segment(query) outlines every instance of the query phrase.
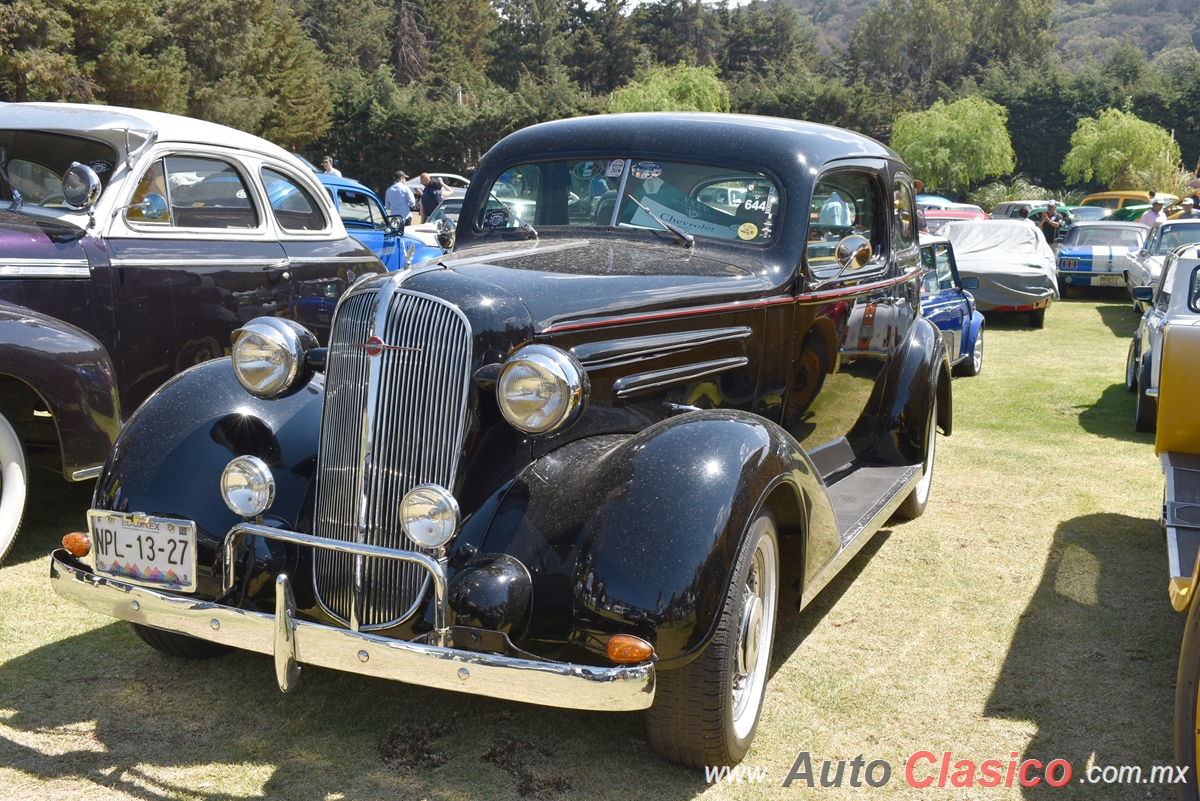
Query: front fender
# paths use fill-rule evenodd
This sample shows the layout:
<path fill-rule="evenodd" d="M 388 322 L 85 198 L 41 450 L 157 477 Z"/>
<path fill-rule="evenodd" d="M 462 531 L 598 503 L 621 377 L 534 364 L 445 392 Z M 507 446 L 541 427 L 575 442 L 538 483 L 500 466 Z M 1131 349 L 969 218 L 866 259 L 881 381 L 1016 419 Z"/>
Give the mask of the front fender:
<path fill-rule="evenodd" d="M 223 503 L 219 485 L 221 473 L 230 460 L 239 455 L 256 455 L 270 466 L 276 482 L 276 496 L 264 519 L 297 530 L 315 467 L 324 389 L 324 377 L 318 374 L 302 390 L 276 400 L 261 400 L 251 395 L 237 382 L 228 357 L 201 364 L 173 377 L 146 400 L 125 425 L 96 487 L 95 504 L 98 508 L 183 518 L 195 521 L 200 566 L 213 566 L 225 535 L 241 519 Z M 218 595 L 219 579 L 201 572 L 201 594 Z"/>
<path fill-rule="evenodd" d="M 85 331 L 62 321 L 14 304 L 0 302 L 0 384 L 5 375 L 22 383 L 23 387 L 10 387 L 19 407 L 8 411 L 26 443 L 33 441 L 29 429 L 36 424 L 31 404 L 26 402 L 31 390 L 43 401 L 53 420 L 61 453 L 64 478 L 70 479 L 90 478 L 103 462 L 117 437 L 121 425 L 119 399 L 114 368 L 108 353 L 101 343 Z M 0 385 L 0 395 L 8 394 Z"/>
<path fill-rule="evenodd" d="M 602 656 L 609 635 L 622 631 L 644 637 L 654 644 L 660 667 L 668 669 L 688 661 L 708 644 L 721 611 L 738 549 L 755 512 L 770 496 L 788 546 L 803 548 L 805 533 L 811 525 L 834 526 L 832 512 L 817 473 L 796 442 L 777 425 L 749 413 L 717 411 L 693 413 L 663 421 L 633 436 L 606 436 L 573 442 L 536 461 L 511 484 L 496 507 L 485 534 L 470 546 L 484 553 L 508 553 L 528 566 L 533 582 L 533 608 L 527 639 L 569 642 Z"/>

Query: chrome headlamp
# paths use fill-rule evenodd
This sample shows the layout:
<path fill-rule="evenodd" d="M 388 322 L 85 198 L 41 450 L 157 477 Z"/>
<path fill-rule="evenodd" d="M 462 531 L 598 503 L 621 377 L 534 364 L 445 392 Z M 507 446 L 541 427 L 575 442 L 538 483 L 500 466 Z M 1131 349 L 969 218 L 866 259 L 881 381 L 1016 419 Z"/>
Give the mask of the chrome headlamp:
<path fill-rule="evenodd" d="M 61 189 L 65 203 L 70 209 L 77 210 L 90 211 L 100 196 L 102 189 L 101 180 L 93 169 L 87 165 L 73 162 L 63 175 L 61 182 Z"/>
<path fill-rule="evenodd" d="M 560 349 L 545 345 L 533 344 L 521 348 L 505 362 L 498 379 L 496 388 L 498 405 L 507 421 L 519 430 L 532 434 L 545 434 L 560 428 L 574 420 L 584 407 L 589 388 L 586 372 L 576 359 Z"/>
<path fill-rule="evenodd" d="M 276 397 L 305 382 L 311 372 L 306 363 L 307 352 L 318 345 L 316 339 L 307 329 L 291 321 L 272 317 L 258 317 L 233 332 L 232 364 L 236 377 L 246 390 L 257 397 L 266 398 Z"/>
<path fill-rule="evenodd" d="M 227 506 L 235 513 L 245 518 L 256 518 L 273 504 L 275 489 L 275 481 L 268 465 L 257 457 L 245 455 L 231 460 L 222 473 L 220 481 L 221 495 Z"/>
<path fill-rule="evenodd" d="M 410 490 L 401 501 L 399 512 L 400 521 L 407 536 L 420 547 L 434 549 L 441 547 L 453 537 L 459 525 L 460 510 L 456 500 L 451 493 L 437 484 L 422 484 Z"/>

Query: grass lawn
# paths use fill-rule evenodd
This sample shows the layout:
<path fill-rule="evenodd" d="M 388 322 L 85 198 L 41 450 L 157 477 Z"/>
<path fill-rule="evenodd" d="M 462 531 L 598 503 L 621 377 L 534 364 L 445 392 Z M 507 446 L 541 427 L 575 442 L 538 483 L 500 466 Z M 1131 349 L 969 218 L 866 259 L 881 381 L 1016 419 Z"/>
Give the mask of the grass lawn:
<path fill-rule="evenodd" d="M 1172 762 L 1172 698 L 1183 619 L 1168 604 L 1165 546 L 1157 522 L 1163 481 L 1150 436 L 1133 433 L 1133 397 L 1122 388 L 1125 354 L 1136 320 L 1120 293 L 1078 295 L 1051 307 L 1043 330 L 1029 329 L 1024 315 L 989 318 L 982 376 L 954 380 L 954 436 L 940 439 L 932 500 L 924 518 L 883 530 L 803 614 L 783 614 L 763 720 L 746 766 L 767 771 L 764 785 L 707 784 L 704 775 L 664 763 L 647 747 L 640 716 L 560 711 L 438 691 L 306 667 L 297 693 L 279 694 L 270 658 L 242 653 L 199 664 L 167 658 L 145 647 L 125 625 L 63 603 L 49 590 L 45 556 L 65 531 L 83 525 L 91 486 L 68 486 L 51 476 L 36 476 L 26 525 L 0 575 L 0 799 L 384 799 L 563 798 L 578 799 L 799 798 L 1138 798 L 1170 796 L 1169 788 L 1079 783 L 1089 764 L 1150 766 Z M 903 770 L 909 755 L 925 750 L 959 759 L 1066 759 L 1075 773 L 1062 788 L 909 788 Z M 892 779 L 880 788 L 819 785 L 821 760 L 855 758 L 888 762 Z M 810 751 L 819 786 L 780 786 L 800 751 Z"/>

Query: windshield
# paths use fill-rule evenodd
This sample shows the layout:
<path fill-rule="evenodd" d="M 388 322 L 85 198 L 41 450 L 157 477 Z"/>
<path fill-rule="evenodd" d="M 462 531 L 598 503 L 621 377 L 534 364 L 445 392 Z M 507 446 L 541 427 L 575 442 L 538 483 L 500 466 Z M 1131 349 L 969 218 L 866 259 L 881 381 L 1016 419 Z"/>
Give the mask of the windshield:
<path fill-rule="evenodd" d="M 774 237 L 780 194 L 775 184 L 762 174 L 720 166 L 677 161 L 597 157 L 593 159 L 538 162 L 514 166 L 503 172 L 491 186 L 491 196 L 476 222 L 485 229 L 510 229 L 518 227 L 514 215 L 533 226 L 595 226 L 633 229 L 664 230 L 659 219 L 695 236 L 764 244 Z"/>
<path fill-rule="evenodd" d="M 1155 245 L 1153 255 L 1157 255 L 1167 253 L 1181 246 L 1200 242 L 1200 224 L 1166 224 L 1161 227 Z"/>
<path fill-rule="evenodd" d="M 4 150 L 4 160 L 11 186 L 0 176 L 0 200 L 6 201 L 13 200 L 12 189 L 16 188 L 27 206 L 66 207 L 62 197 L 61 176 L 75 162 L 88 165 L 97 173 L 103 186 L 107 186 L 117 158 L 116 152 L 106 144 L 79 137 L 49 132 L 0 130 L 0 145 Z"/>
<path fill-rule="evenodd" d="M 1111 246 L 1126 247 L 1133 250 L 1140 248 L 1146 232 L 1131 228 L 1102 226 L 1075 227 L 1069 230 L 1063 243 L 1063 247 L 1076 246 Z"/>

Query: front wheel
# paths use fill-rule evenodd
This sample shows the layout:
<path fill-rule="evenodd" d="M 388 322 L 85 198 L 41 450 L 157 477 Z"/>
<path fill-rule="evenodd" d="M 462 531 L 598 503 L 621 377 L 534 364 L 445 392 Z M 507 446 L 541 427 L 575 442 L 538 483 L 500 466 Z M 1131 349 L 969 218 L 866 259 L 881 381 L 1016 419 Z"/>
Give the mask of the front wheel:
<path fill-rule="evenodd" d="M 936 432 L 937 428 L 936 399 L 930 409 L 927 427 L 927 450 L 921 479 L 894 514 L 897 518 L 910 520 L 921 516 L 926 509 L 931 489 L 935 460 Z"/>
<path fill-rule="evenodd" d="M 1130 344 L 1127 360 L 1125 380 L 1125 390 L 1131 393 L 1137 391 L 1137 339 L 1135 338 Z"/>
<path fill-rule="evenodd" d="M 1200 644 L 1200 604 L 1193 603 L 1189 612 L 1180 652 L 1175 699 L 1174 724 L 1175 763 L 1179 769 L 1188 768 L 1186 775 L 1194 777 L 1197 771 L 1200 723 Z M 1176 799 L 1189 801 L 1200 801 L 1196 780 L 1192 778 L 1185 784 L 1176 784 Z"/>
<path fill-rule="evenodd" d="M 697 768 L 740 763 L 751 745 L 761 714 L 774 637 L 779 578 L 778 534 L 775 519 L 769 508 L 762 509 L 752 523 L 734 564 L 733 579 L 727 590 L 715 635 L 702 654 L 681 668 L 657 673 L 654 705 L 645 713 L 649 742 L 668 760 Z"/>
<path fill-rule="evenodd" d="M 11 548 L 21 524 L 27 493 L 27 480 L 26 465 L 22 443 L 15 429 L 4 415 L 0 412 L 0 564 Z"/>

